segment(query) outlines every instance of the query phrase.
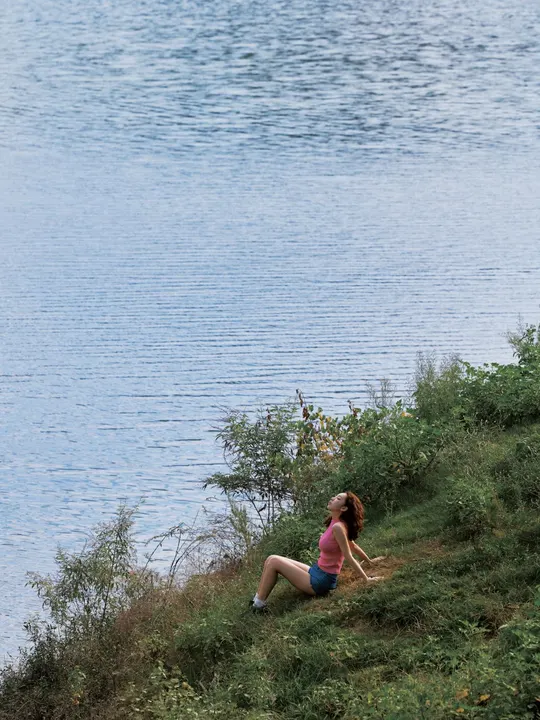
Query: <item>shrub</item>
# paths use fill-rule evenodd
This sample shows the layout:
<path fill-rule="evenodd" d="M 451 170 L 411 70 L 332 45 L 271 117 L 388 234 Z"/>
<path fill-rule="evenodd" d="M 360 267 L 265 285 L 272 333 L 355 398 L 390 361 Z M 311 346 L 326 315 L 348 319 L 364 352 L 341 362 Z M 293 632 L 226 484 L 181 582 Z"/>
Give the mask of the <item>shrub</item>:
<path fill-rule="evenodd" d="M 413 395 L 419 417 L 433 423 L 458 420 L 468 425 L 488 424 L 509 427 L 516 424 L 531 422 L 540 417 L 540 326 L 522 326 L 514 333 L 508 334 L 508 339 L 513 348 L 517 363 L 504 364 L 492 363 L 476 367 L 453 356 L 445 358 L 438 368 L 434 356 L 418 354 L 415 378 L 415 389 Z"/>
<path fill-rule="evenodd" d="M 121 507 L 112 522 L 99 524 L 81 552 L 71 554 L 59 549 L 56 555 L 58 573 L 56 577 L 42 576 L 37 573 L 29 573 L 29 583 L 43 600 L 44 607 L 48 609 L 58 633 L 65 637 L 100 632 L 114 620 L 119 611 L 126 608 L 138 589 L 132 574 L 135 561 L 134 543 L 131 532 L 135 510 Z"/>
<path fill-rule="evenodd" d="M 510 508 L 515 509 L 526 507 L 540 507 L 540 433 L 538 432 L 517 441 L 514 447 L 510 449 L 502 460 L 494 464 L 492 469 L 493 475 L 497 481 L 501 498 Z"/>
<path fill-rule="evenodd" d="M 156 665 L 150 669 L 146 677 L 140 680 L 138 684 L 130 683 L 123 693 L 122 704 L 126 711 L 120 716 L 132 720 L 178 720 L 178 718 L 189 718 L 193 720 L 206 720 L 210 717 L 225 720 L 239 720 L 247 717 L 238 706 L 227 699 L 222 700 L 207 692 L 197 691 L 188 683 L 178 667 L 168 668 L 159 660 Z"/>
<path fill-rule="evenodd" d="M 526 325 L 521 323 L 515 332 L 508 333 L 507 340 L 514 350 L 514 356 L 517 357 L 519 364 L 534 365 L 540 363 L 540 326 Z"/>
<path fill-rule="evenodd" d="M 311 462 L 306 463 L 302 457 L 299 462 L 295 462 L 294 475 L 295 495 L 297 499 L 294 509 L 296 513 L 311 516 L 315 513 L 318 516 L 327 503 L 329 499 L 341 491 L 342 479 L 338 472 L 341 462 L 341 457 L 337 456 L 322 463 L 316 464 Z"/>
<path fill-rule="evenodd" d="M 359 439 L 350 441 L 344 445 L 344 460 L 340 469 L 343 487 L 347 486 L 362 498 L 365 502 L 391 509 L 395 506 L 402 490 L 419 489 L 428 472 L 434 465 L 444 442 L 444 433 L 438 428 L 420 420 L 397 404 L 392 410 L 380 411 L 371 425 Z"/>
<path fill-rule="evenodd" d="M 474 539 L 488 530 L 496 526 L 498 508 L 496 495 L 492 485 L 489 481 L 467 474 L 452 480 L 447 499 L 446 525 L 457 539 Z"/>
<path fill-rule="evenodd" d="M 517 364 L 485 364 L 478 369 L 467 363 L 463 363 L 466 373 L 462 393 L 462 397 L 465 413 L 472 422 L 481 423 L 498 424 L 504 427 L 532 422 L 540 417 L 540 327 L 525 326 L 507 337 L 514 350 L 514 354 L 517 359 Z"/>
<path fill-rule="evenodd" d="M 249 502 L 255 511 L 263 528 L 271 526 L 283 510 L 289 506 L 294 497 L 292 476 L 297 424 L 293 419 L 296 411 L 292 404 L 272 406 L 264 410 L 259 410 L 253 422 L 246 413 L 233 410 L 228 413 L 222 422 L 222 426 L 217 436 L 223 445 L 225 459 L 230 469 L 230 473 L 217 473 L 208 478 L 204 484 L 204 488 L 214 485 L 233 498 Z"/>
<path fill-rule="evenodd" d="M 505 427 L 532 422 L 540 417 L 540 363 L 519 365 L 511 364 L 503 365 L 495 363 L 476 368 L 465 362 L 466 377 L 462 396 L 465 414 L 471 422 L 494 424 Z"/>
<path fill-rule="evenodd" d="M 438 423 L 458 418 L 462 412 L 462 406 L 461 395 L 465 372 L 463 365 L 457 356 L 449 356 L 443 359 L 438 367 L 434 356 L 418 353 L 414 381 L 415 388 L 413 394 L 418 417 L 430 423 Z"/>
<path fill-rule="evenodd" d="M 322 516 L 318 512 L 316 516 L 309 517 L 293 514 L 285 514 L 281 516 L 272 530 L 263 539 L 258 548 L 264 556 L 274 554 L 286 556 L 310 564 L 315 561 L 318 553 L 317 543 L 322 527 Z"/>
<path fill-rule="evenodd" d="M 0 687 L 1 707 L 0 717 L 30 720 L 52 717 L 57 719 L 82 717 L 84 708 L 98 702 L 110 690 L 117 646 L 114 623 L 119 613 L 149 590 L 148 576 L 134 572 L 135 555 L 132 529 L 134 510 L 121 507 L 112 521 L 96 526 L 81 553 L 71 553 L 59 549 L 56 556 L 58 570 L 55 576 L 30 575 L 30 583 L 37 591 L 50 615 L 50 620 L 33 620 L 25 625 L 32 645 L 21 656 L 17 665 L 4 668 Z"/>

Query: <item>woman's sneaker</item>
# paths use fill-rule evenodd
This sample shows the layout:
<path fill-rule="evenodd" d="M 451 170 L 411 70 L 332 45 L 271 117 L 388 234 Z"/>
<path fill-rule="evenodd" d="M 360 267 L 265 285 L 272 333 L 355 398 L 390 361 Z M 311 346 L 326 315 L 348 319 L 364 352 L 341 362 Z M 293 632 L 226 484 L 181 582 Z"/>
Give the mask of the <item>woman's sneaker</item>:
<path fill-rule="evenodd" d="M 253 599 L 249 601 L 249 606 L 251 611 L 257 614 L 267 614 L 270 612 L 266 604 L 262 607 L 257 607 L 254 603 Z"/>

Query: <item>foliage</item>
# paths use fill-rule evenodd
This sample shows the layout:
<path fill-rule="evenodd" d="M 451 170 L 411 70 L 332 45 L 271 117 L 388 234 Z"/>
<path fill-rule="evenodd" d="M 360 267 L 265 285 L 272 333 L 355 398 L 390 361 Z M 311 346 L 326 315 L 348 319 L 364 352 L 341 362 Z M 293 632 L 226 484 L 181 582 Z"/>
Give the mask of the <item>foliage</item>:
<path fill-rule="evenodd" d="M 512 448 L 508 451 L 503 459 L 493 465 L 492 472 L 498 483 L 500 496 L 510 508 L 515 509 L 530 506 L 540 508 L 540 431 L 519 439 Z"/>
<path fill-rule="evenodd" d="M 208 697 L 202 692 L 197 692 L 186 680 L 184 675 L 178 667 L 167 668 L 162 661 L 158 661 L 156 665 L 151 668 L 145 681 L 141 684 L 129 683 L 124 692 L 122 699 L 122 704 L 126 709 L 130 720 L 176 720 L 180 717 L 195 720 L 205 720 L 209 718 L 219 718 L 223 720 L 239 720 L 243 715 L 239 710 L 237 706 L 229 702 L 209 702 Z"/>
<path fill-rule="evenodd" d="M 143 570 L 143 575 L 151 563 L 156 552 L 166 541 L 174 540 L 175 546 L 166 579 L 167 587 L 173 587 L 178 580 L 182 580 L 194 573 L 224 570 L 239 567 L 247 557 L 259 538 L 260 533 L 245 507 L 227 494 L 227 508 L 216 512 L 203 507 L 189 527 L 185 522 L 175 525 L 165 532 L 152 538 L 149 542 L 159 541 L 151 554 L 147 556 L 147 562 Z"/>
<path fill-rule="evenodd" d="M 366 430 L 364 423 L 367 418 L 362 418 L 362 413 L 349 402 L 350 413 L 341 418 L 326 415 L 321 407 L 315 408 L 313 404 L 307 404 L 301 392 L 297 391 L 302 417 L 298 424 L 297 445 L 297 460 L 300 467 L 330 461 L 337 457 L 341 457 L 343 445 L 345 441 L 362 435 Z"/>
<path fill-rule="evenodd" d="M 540 364 L 511 364 L 503 365 L 495 363 L 477 368 L 468 363 L 464 363 L 466 374 L 463 392 L 463 399 L 466 417 L 475 423 L 487 423 L 508 427 L 518 424 L 529 423 L 540 418 Z"/>
<path fill-rule="evenodd" d="M 245 507 L 233 500 L 231 496 L 227 496 L 228 508 L 227 512 L 210 512 L 205 510 L 205 514 L 209 517 L 208 531 L 201 536 L 208 553 L 209 563 L 207 567 L 211 570 L 240 565 L 254 547 L 260 536 L 259 531 L 250 517 Z"/>
<path fill-rule="evenodd" d="M 457 478 L 450 478 L 450 485 L 447 499 L 446 524 L 454 536 L 459 539 L 472 539 L 497 526 L 498 503 L 493 485 L 488 480 L 478 477 L 472 472 L 468 472 Z"/>
<path fill-rule="evenodd" d="M 321 509 L 325 507 L 329 499 L 342 490 L 342 480 L 339 474 L 339 468 L 342 461 L 341 455 L 327 459 L 323 462 L 305 462 L 304 458 L 298 459 L 295 463 L 293 480 L 294 479 L 296 501 L 294 505 L 294 513 L 307 517 L 316 516 L 320 523 Z"/>
<path fill-rule="evenodd" d="M 539 519 L 529 513 L 507 537 L 483 536 L 473 545 L 434 547 L 431 557 L 422 558 L 415 539 L 410 546 L 410 561 L 388 581 L 365 589 L 361 583 L 326 599 L 299 601 L 296 593 L 283 582 L 276 590 L 277 614 L 257 617 L 248 611 L 245 581 L 240 576 L 227 587 L 211 590 L 211 575 L 202 584 L 204 605 L 196 597 L 197 577 L 187 587 L 186 615 L 174 624 L 172 617 L 161 630 L 152 619 L 131 635 L 124 655 L 118 653 L 115 632 L 103 638 L 91 664 L 88 642 L 61 649 L 56 641 L 33 675 L 26 675 L 24 685 L 11 679 L 12 695 L 8 694 L 7 676 L 0 691 L 0 718 L 23 720 L 176 720 L 180 717 L 256 720 L 278 718 L 322 720 L 329 718 L 429 718 L 468 717 L 524 717 L 535 696 L 534 678 L 538 676 L 538 616 L 530 605 L 513 618 L 517 601 L 524 603 L 531 597 L 530 583 L 534 575 L 523 576 L 520 561 L 526 551 L 528 567 L 536 566 L 536 577 L 540 579 Z M 311 519 L 286 515 L 264 539 L 277 542 L 309 541 Z M 419 507 L 415 525 L 426 522 L 433 532 L 431 513 Z M 41 696 L 33 714 L 27 713 L 28 703 L 40 682 Z M 393 517 L 392 524 L 399 527 L 412 515 L 410 510 Z M 380 546 L 379 529 L 373 528 L 370 542 Z M 409 532 L 402 533 L 396 547 L 405 542 Z M 13 697 L 24 698 L 24 711 Z M 118 687 L 106 680 L 117 677 Z M 161 639 L 149 641 L 158 632 Z"/>
<path fill-rule="evenodd" d="M 419 354 L 416 368 L 414 397 L 419 417 L 431 422 L 459 422 L 471 425 L 489 424 L 504 427 L 533 422 L 540 417 L 540 326 L 526 325 L 507 335 L 518 363 L 501 364 L 491 363 L 476 367 L 453 356 L 444 359 L 438 369 L 433 356 Z"/>
<path fill-rule="evenodd" d="M 303 397 L 299 394 L 302 407 L 302 420 L 299 424 L 298 455 L 301 460 L 309 460 L 308 467 L 323 463 L 327 470 L 323 483 L 318 485 L 331 493 L 344 489 L 351 489 L 366 502 L 389 509 L 393 507 L 404 488 L 418 489 L 429 471 L 434 465 L 438 455 L 445 443 L 446 433 L 442 427 L 419 418 L 417 412 L 398 401 L 391 407 L 368 408 L 363 411 L 349 403 L 350 412 L 342 418 L 333 418 L 325 415 L 321 409 L 305 404 Z M 340 463 L 337 470 L 336 461 Z"/>
<path fill-rule="evenodd" d="M 514 354 L 517 358 L 517 364 L 503 364 L 493 363 L 477 368 L 467 363 L 463 363 L 465 370 L 465 378 L 462 394 L 463 403 L 466 416 L 475 423 L 498 424 L 503 427 L 533 422 L 540 417 L 540 327 L 526 326 L 516 333 L 509 335 L 509 340 L 514 349 Z"/>
<path fill-rule="evenodd" d="M 315 562 L 318 555 L 318 547 L 317 542 L 322 526 L 320 513 L 311 517 L 304 514 L 288 513 L 281 516 L 272 531 L 265 536 L 260 543 L 259 550 L 263 556 L 274 554 L 292 558 L 308 564 Z"/>
<path fill-rule="evenodd" d="M 393 409 L 367 414 L 366 430 L 357 440 L 348 440 L 344 447 L 344 459 L 341 469 L 342 482 L 346 484 L 366 502 L 392 509 L 396 504 L 404 489 L 418 489 L 435 463 L 445 440 L 444 432 L 439 428 L 415 417 L 411 409 L 404 410 L 399 402 Z"/>
<path fill-rule="evenodd" d="M 254 420 L 250 419 L 247 413 L 233 410 L 228 413 L 222 422 L 222 426 L 217 436 L 223 444 L 225 459 L 230 469 L 230 473 L 217 473 L 208 478 L 204 484 L 205 489 L 210 485 L 216 486 L 233 498 L 249 502 L 255 511 L 263 528 L 270 526 L 274 523 L 279 515 L 294 499 L 294 488 L 292 478 L 293 462 L 295 455 L 295 442 L 296 424 L 294 420 L 295 407 L 291 404 L 272 406 L 265 410 L 259 410 Z"/>
<path fill-rule="evenodd" d="M 34 572 L 29 575 L 29 583 L 37 592 L 50 614 L 57 631 L 64 636 L 82 635 L 95 631 L 102 631 L 113 621 L 119 611 L 127 607 L 137 588 L 133 580 L 132 573 L 135 561 L 135 554 L 132 533 L 133 517 L 135 510 L 121 507 L 112 521 L 98 525 L 80 553 L 68 553 L 61 549 L 57 550 L 56 559 L 58 573 L 56 577 L 44 576 Z"/>
<path fill-rule="evenodd" d="M 540 326 L 529 325 L 520 323 L 516 331 L 508 333 L 507 338 L 509 343 L 513 348 L 515 358 L 516 356 L 520 365 L 534 365 L 540 363 Z"/>
<path fill-rule="evenodd" d="M 254 625 L 258 621 L 256 617 L 238 614 L 238 601 L 229 599 L 227 604 L 211 608 L 181 625 L 176 631 L 174 639 L 175 655 L 188 680 L 194 682 L 199 681 L 203 683 L 212 680 L 218 664 L 228 660 L 250 644 Z"/>
<path fill-rule="evenodd" d="M 68 553 L 59 549 L 56 556 L 58 571 L 55 577 L 36 574 L 30 575 L 30 585 L 35 588 L 50 616 L 50 620 L 33 619 L 25 625 L 32 645 L 21 654 L 18 665 L 8 665 L 2 672 L 3 707 L 10 708 L 11 715 L 0 713 L 0 717 L 34 720 L 51 717 L 75 719 L 82 716 L 84 706 L 93 704 L 111 684 L 111 654 L 106 645 L 111 642 L 117 617 L 148 590 L 144 577 L 134 571 L 135 553 L 132 532 L 134 509 L 120 507 L 112 521 L 96 526 L 80 553 Z"/>
<path fill-rule="evenodd" d="M 418 417 L 430 423 L 438 423 L 445 421 L 458 419 L 462 411 L 461 404 L 461 395 L 465 371 L 463 364 L 457 356 L 452 355 L 443 359 L 438 368 L 434 355 L 418 353 L 414 380 L 415 386 L 413 395 Z"/>

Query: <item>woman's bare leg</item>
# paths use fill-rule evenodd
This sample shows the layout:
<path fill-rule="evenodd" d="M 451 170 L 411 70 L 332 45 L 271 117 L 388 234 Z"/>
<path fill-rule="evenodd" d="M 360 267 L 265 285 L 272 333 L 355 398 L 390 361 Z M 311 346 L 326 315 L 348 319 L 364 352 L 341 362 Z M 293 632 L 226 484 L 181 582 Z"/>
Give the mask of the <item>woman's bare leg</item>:
<path fill-rule="evenodd" d="M 306 564 L 299 561 L 293 560 L 291 559 L 290 561 L 299 567 L 307 571 L 309 571 L 310 566 Z"/>
<path fill-rule="evenodd" d="M 308 566 L 278 555 L 271 555 L 266 559 L 260 582 L 257 591 L 257 596 L 261 601 L 265 601 L 275 585 L 280 574 L 288 580 L 298 589 L 309 595 L 316 595 L 312 588 L 308 571 Z"/>

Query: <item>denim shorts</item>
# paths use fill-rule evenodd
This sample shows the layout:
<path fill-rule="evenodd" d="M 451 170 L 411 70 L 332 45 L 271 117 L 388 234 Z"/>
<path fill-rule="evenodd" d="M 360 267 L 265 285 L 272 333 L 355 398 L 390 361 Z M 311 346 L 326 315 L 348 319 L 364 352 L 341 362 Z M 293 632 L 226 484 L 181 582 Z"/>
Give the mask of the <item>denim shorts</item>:
<path fill-rule="evenodd" d="M 338 575 L 326 572 L 320 568 L 316 562 L 309 569 L 310 580 L 312 588 L 317 595 L 323 595 L 336 588 Z"/>

